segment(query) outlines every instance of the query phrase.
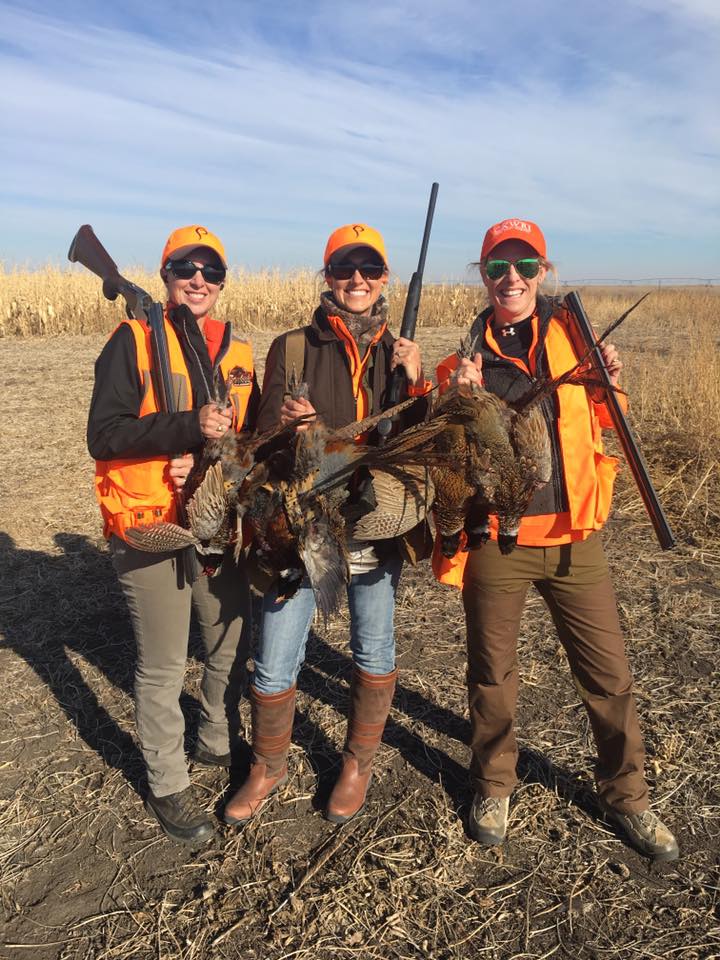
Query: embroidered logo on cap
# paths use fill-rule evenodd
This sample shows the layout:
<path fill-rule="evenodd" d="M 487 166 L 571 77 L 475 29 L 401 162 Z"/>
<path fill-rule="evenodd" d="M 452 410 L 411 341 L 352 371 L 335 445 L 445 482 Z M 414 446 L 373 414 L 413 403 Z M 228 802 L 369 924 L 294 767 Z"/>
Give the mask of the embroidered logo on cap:
<path fill-rule="evenodd" d="M 527 233 L 532 233 L 532 227 L 529 223 L 515 219 L 510 219 L 497 224 L 493 229 L 493 235 L 497 235 L 505 232 L 509 230 L 515 230 Z"/>

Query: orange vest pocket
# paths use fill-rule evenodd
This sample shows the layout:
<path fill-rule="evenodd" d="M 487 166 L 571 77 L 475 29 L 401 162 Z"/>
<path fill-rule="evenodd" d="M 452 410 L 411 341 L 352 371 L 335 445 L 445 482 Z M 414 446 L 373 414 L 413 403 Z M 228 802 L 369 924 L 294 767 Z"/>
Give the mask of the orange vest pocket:
<path fill-rule="evenodd" d="M 602 527 L 607 519 L 610 511 L 615 479 L 619 469 L 619 462 L 617 458 L 596 452 L 595 457 L 596 481 L 596 500 L 595 519 L 596 529 Z"/>

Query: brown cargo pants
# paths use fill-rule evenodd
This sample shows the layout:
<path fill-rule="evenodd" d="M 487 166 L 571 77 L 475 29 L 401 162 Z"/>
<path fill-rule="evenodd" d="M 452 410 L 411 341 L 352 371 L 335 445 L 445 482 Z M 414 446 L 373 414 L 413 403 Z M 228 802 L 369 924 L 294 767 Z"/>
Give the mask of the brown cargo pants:
<path fill-rule="evenodd" d="M 588 714 L 597 749 L 596 781 L 599 795 L 607 804 L 625 813 L 638 812 L 648 807 L 648 792 L 643 773 L 644 751 L 632 690 L 633 683 L 625 653 L 614 593 L 600 536 L 594 533 L 587 540 L 554 548 L 518 547 L 505 557 L 492 540 L 469 554 L 463 589 L 467 629 L 469 711 L 471 726 L 471 773 L 475 789 L 487 797 L 508 797 L 517 782 L 516 767 L 518 751 L 514 728 L 519 681 L 518 676 L 517 642 L 521 617 L 529 585 L 533 583 L 549 607 L 576 684 Z"/>
<path fill-rule="evenodd" d="M 238 567 L 229 554 L 215 577 L 200 576 L 191 587 L 177 569 L 179 554 L 155 554 L 139 551 L 113 535 L 109 544 L 112 560 L 128 605 L 137 645 L 137 661 L 135 675 L 135 712 L 138 736 L 145 762 L 150 789 L 158 797 L 177 792 L 190 785 L 184 750 L 185 723 L 179 700 L 183 687 L 187 658 L 191 608 L 195 613 L 205 648 L 205 664 L 200 689 L 199 747 L 212 754 L 226 754 L 239 729 L 239 701 L 245 680 L 245 665 L 249 650 L 251 619 L 249 584 L 242 560 Z"/>

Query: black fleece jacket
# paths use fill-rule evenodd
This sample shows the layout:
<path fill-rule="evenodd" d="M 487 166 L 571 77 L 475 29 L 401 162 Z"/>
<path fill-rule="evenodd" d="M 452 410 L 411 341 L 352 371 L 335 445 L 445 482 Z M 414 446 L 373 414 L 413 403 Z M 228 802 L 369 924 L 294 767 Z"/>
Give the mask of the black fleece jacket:
<path fill-rule="evenodd" d="M 135 339 L 128 324 L 121 324 L 110 337 L 95 364 L 95 380 L 87 427 L 87 441 L 90 454 L 95 460 L 104 460 L 151 457 L 197 451 L 203 442 L 198 409 L 215 399 L 212 394 L 216 371 L 230 344 L 232 327 L 227 323 L 222 343 L 214 364 L 210 360 L 203 335 L 188 310 L 170 310 L 169 316 L 179 340 L 189 373 L 192 391 L 192 409 L 175 413 L 155 413 L 140 417 L 139 412 L 143 397 L 143 388 L 138 369 Z M 250 430 L 254 427 L 260 396 L 257 382 L 253 373 L 253 386 L 244 426 Z M 222 396 L 224 392 L 223 378 L 217 378 L 217 388 Z"/>
<path fill-rule="evenodd" d="M 550 298 L 538 297 L 537 302 L 538 319 L 538 347 L 535 355 L 536 367 L 534 376 L 529 376 L 510 361 L 499 356 L 488 344 L 486 338 L 487 320 L 493 309 L 488 307 L 475 320 L 471 329 L 472 346 L 471 353 L 479 352 L 482 357 L 482 370 L 485 389 L 511 404 L 522 399 L 537 381 L 549 376 L 545 340 L 548 327 L 553 314 L 554 303 Z M 568 502 L 558 429 L 559 411 L 557 393 L 541 401 L 540 408 L 548 428 L 551 443 L 552 471 L 551 481 L 535 492 L 526 511 L 526 515 L 542 515 L 565 512 L 568 508 Z"/>

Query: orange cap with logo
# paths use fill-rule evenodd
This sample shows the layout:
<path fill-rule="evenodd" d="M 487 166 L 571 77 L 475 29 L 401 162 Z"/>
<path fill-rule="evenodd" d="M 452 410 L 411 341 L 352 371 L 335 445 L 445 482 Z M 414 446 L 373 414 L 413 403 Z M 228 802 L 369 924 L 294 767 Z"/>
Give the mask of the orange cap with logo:
<path fill-rule="evenodd" d="M 184 255 L 199 247 L 207 247 L 218 255 L 226 270 L 228 265 L 224 248 L 219 238 L 204 227 L 199 225 L 191 225 L 176 229 L 169 236 L 162 253 L 161 266 L 162 269 L 170 258 L 180 259 Z"/>
<path fill-rule="evenodd" d="M 515 239 L 522 240 L 533 248 L 540 257 L 546 258 L 546 244 L 544 236 L 540 228 L 534 222 L 512 218 L 502 221 L 490 227 L 485 234 L 480 257 L 481 261 L 485 259 L 497 245 L 508 239 Z"/>
<path fill-rule="evenodd" d="M 388 263 L 383 237 L 379 232 L 366 224 L 356 223 L 342 226 L 333 231 L 327 242 L 324 255 L 324 265 L 326 266 L 338 251 L 343 250 L 348 253 L 353 249 L 364 246 L 369 247 L 380 255 L 387 267 Z"/>

